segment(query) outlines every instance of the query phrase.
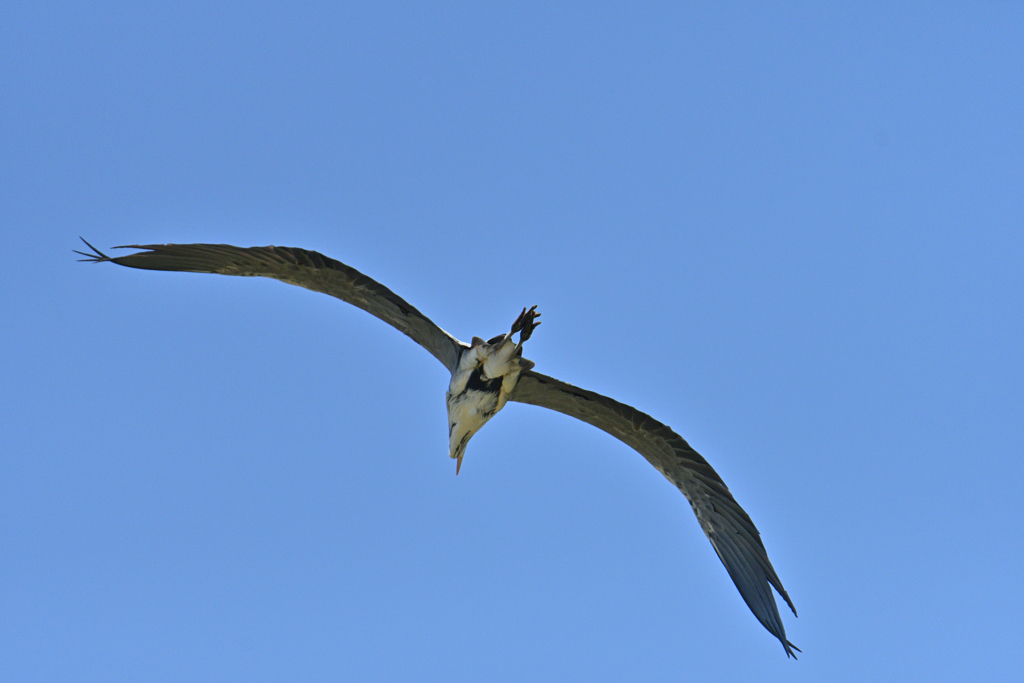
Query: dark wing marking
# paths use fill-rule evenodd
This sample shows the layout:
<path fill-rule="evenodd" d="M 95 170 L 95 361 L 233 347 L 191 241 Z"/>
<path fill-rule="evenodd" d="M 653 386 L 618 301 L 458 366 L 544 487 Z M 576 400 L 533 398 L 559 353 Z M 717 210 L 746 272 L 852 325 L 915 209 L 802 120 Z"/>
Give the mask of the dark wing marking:
<path fill-rule="evenodd" d="M 636 450 L 683 493 L 690 503 L 699 523 L 751 611 L 765 628 L 780 640 L 788 656 L 794 656 L 793 650 L 799 651 L 787 638 L 771 587 L 777 590 L 796 615 L 796 610 L 771 564 L 757 529 L 747 514 L 734 499 L 724 482 L 706 460 L 670 428 L 638 410 L 591 391 L 584 390 L 539 373 L 529 371 L 522 374 L 510 400 L 551 409 L 586 422 L 612 435 Z"/>
<path fill-rule="evenodd" d="M 388 323 L 411 338 L 426 349 L 451 371 L 455 369 L 463 345 L 391 290 L 353 268 L 317 252 L 296 248 L 271 246 L 244 248 L 228 245 L 199 244 L 131 245 L 116 248 L 142 249 L 147 251 L 119 257 L 109 257 L 85 242 L 96 254 L 77 252 L 93 262 L 109 261 L 120 265 L 142 269 L 211 273 L 241 276 L 263 276 L 333 296 L 360 308 Z"/>

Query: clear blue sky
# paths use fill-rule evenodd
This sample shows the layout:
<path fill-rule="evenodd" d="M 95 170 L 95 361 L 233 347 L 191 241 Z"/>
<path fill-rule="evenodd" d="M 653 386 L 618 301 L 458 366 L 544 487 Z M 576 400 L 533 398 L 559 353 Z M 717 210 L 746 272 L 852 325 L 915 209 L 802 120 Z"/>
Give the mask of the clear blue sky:
<path fill-rule="evenodd" d="M 1019 3 L 753 6 L 561 4 L 207 3 L 14 3 L 0 8 L 0 215 L 5 255 L 0 277 L 0 677 L 5 680 L 842 681 L 887 680 L 1020 680 L 1024 583 L 1024 10 Z M 528 348 L 540 371 L 627 402 L 670 424 L 711 461 L 759 527 L 772 560 L 802 616 L 783 615 L 790 637 L 805 653 L 795 663 L 749 613 L 680 494 L 628 447 L 581 422 L 513 403 L 472 440 L 460 477 L 447 456 L 444 367 L 399 333 L 343 302 L 271 281 L 131 270 L 75 262 L 79 233 L 96 244 L 210 242 L 314 248 L 381 280 L 461 339 L 502 333 L 523 305 L 538 304 L 545 320 Z"/>

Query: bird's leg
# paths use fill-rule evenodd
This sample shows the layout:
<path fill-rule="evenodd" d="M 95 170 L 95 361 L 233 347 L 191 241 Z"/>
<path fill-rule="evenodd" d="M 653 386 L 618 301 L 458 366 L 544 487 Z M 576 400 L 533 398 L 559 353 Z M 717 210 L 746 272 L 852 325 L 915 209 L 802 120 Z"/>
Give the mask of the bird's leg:
<path fill-rule="evenodd" d="M 536 304 L 528 310 L 524 308 L 513 324 L 510 333 L 521 332 L 519 344 L 521 344 L 530 338 L 534 329 L 541 323 L 535 319 L 542 315 L 536 312 Z"/>
<path fill-rule="evenodd" d="M 518 315 L 516 319 L 513 323 L 511 329 L 510 334 L 514 334 L 522 329 L 522 323 L 527 311 L 528 310 L 524 307 L 523 311 Z"/>

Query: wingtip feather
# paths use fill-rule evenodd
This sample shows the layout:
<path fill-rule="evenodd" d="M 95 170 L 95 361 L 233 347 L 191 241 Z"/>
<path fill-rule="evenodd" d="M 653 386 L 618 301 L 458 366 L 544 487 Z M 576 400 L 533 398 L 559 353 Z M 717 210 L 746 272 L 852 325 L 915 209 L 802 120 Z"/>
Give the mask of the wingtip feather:
<path fill-rule="evenodd" d="M 99 250 L 86 240 L 80 236 L 81 241 L 87 245 L 94 253 L 90 254 L 76 250 L 72 250 L 73 252 L 86 257 L 85 259 L 79 259 L 79 262 L 89 262 L 98 263 L 112 260 L 111 258 Z"/>

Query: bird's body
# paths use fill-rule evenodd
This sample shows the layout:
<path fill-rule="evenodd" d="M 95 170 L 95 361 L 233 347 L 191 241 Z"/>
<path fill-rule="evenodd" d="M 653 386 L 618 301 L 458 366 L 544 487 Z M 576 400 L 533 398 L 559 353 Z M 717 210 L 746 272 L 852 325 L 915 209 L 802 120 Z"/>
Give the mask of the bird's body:
<path fill-rule="evenodd" d="M 240 247 L 207 244 L 132 246 L 146 251 L 112 259 L 92 247 L 94 254 L 79 253 L 96 263 L 109 261 L 134 268 L 268 277 L 340 298 L 391 324 L 429 351 L 452 373 L 447 393 L 450 456 L 457 460 L 457 473 L 470 438 L 509 401 L 545 407 L 574 417 L 605 431 L 635 449 L 686 496 L 702 528 L 749 608 L 767 630 L 780 640 L 788 656 L 799 650 L 788 641 L 772 591 L 773 587 L 796 612 L 767 555 L 757 529 L 710 464 L 673 430 L 635 408 L 533 371 L 534 363 L 522 357 L 523 345 L 538 324 L 535 308 L 523 310 L 509 332 L 486 341 L 476 337 L 468 344 L 455 339 L 395 293 L 351 267 L 313 251 L 284 247 Z"/>
<path fill-rule="evenodd" d="M 522 357 L 523 342 L 527 340 L 537 324 L 534 319 L 539 316 L 532 307 L 528 312 L 525 308 L 513 325 L 510 332 L 486 342 L 475 336 L 469 348 L 463 350 L 452 376 L 446 396 L 448 416 L 450 457 L 457 460 L 457 475 L 469 440 L 488 420 L 504 407 L 517 385 L 521 373 L 534 367 L 534 363 Z M 522 335 L 518 344 L 512 338 L 516 331 Z"/>

